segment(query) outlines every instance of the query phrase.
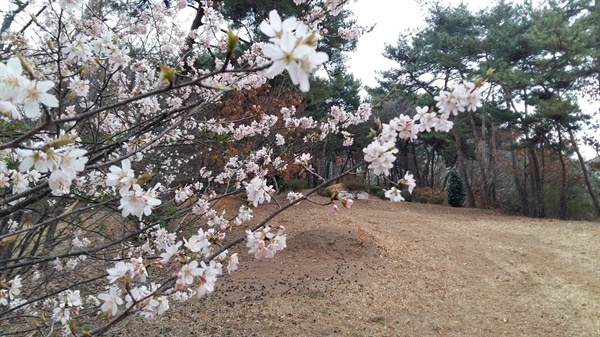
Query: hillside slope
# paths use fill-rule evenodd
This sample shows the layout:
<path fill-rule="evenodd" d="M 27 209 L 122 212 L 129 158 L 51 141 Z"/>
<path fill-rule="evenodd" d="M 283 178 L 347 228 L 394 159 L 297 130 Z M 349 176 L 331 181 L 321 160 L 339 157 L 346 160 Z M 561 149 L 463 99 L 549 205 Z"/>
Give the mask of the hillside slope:
<path fill-rule="evenodd" d="M 241 269 L 220 279 L 215 293 L 207 299 L 172 305 L 174 310 L 153 322 L 132 321 L 121 335 L 154 336 L 413 336 L 439 335 L 506 336 L 600 336 L 600 223 L 565 221 L 508 216 L 489 211 L 412 203 L 393 203 L 373 199 L 357 201 L 352 209 L 343 209 L 338 213 L 332 213 L 331 208 L 304 202 L 274 219 L 271 224 L 284 224 L 288 233 L 288 248 L 270 260 L 254 260 L 239 246 Z M 256 211 L 257 219 L 277 206 L 267 205 Z M 315 197 L 315 201 L 326 202 L 325 198 Z"/>

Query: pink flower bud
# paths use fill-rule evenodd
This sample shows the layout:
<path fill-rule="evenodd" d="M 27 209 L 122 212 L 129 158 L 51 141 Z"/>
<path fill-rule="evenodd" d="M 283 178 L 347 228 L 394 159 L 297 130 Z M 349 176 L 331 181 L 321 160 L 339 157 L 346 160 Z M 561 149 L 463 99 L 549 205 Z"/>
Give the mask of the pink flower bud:
<path fill-rule="evenodd" d="M 182 272 L 178 272 L 177 274 L 177 278 L 175 286 L 175 290 L 178 291 L 183 290 L 185 285 L 184 275 Z"/>

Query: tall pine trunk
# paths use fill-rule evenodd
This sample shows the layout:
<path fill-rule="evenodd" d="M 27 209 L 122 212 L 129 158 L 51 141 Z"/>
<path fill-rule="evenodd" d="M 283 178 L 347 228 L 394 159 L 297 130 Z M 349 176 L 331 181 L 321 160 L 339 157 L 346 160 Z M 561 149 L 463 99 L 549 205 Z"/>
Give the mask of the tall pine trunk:
<path fill-rule="evenodd" d="M 521 203 L 522 213 L 525 216 L 530 216 L 530 208 L 527 196 L 526 188 L 523 183 L 519 175 L 522 170 L 518 168 L 516 153 L 514 148 L 515 140 L 513 127 L 511 125 L 509 134 L 511 143 L 513 147 L 510 152 L 511 156 L 512 172 L 515 185 Z"/>
<path fill-rule="evenodd" d="M 557 125 L 557 130 L 559 142 L 558 154 L 561 167 L 561 187 L 559 209 L 559 218 L 562 220 L 566 220 L 567 216 L 567 199 L 566 195 L 567 173 L 567 169 L 563 154 L 563 144 L 562 133 L 559 125 Z"/>
<path fill-rule="evenodd" d="M 489 165 L 489 169 L 491 172 L 492 179 L 490 187 L 491 200 L 495 208 L 498 206 L 497 197 L 497 193 L 496 189 L 498 178 L 498 170 L 496 166 L 497 151 L 496 144 L 496 129 L 495 124 L 493 121 L 491 124 L 491 137 L 490 146 Z"/>
<path fill-rule="evenodd" d="M 573 147 L 574 148 L 581 166 L 584 179 L 589 194 L 592 200 L 596 212 L 596 216 L 600 218 L 600 205 L 597 194 L 596 194 L 589 177 L 589 173 L 587 167 L 583 158 L 576 143 L 572 128 L 568 130 Z"/>
<path fill-rule="evenodd" d="M 422 177 L 421 172 L 417 158 L 415 142 L 411 142 L 411 152 L 413 161 L 414 169 L 414 175 L 417 181 L 421 181 Z"/>
<path fill-rule="evenodd" d="M 471 186 L 466 169 L 466 166 L 464 160 L 464 156 L 462 152 L 462 146 L 460 138 L 456 129 L 454 129 L 454 136 L 456 144 L 457 149 L 456 149 L 458 165 L 460 174 L 462 180 L 466 191 L 468 207 L 475 208 L 476 206 L 474 195 Z"/>
<path fill-rule="evenodd" d="M 434 178 L 435 170 L 436 154 L 435 150 L 432 148 L 431 161 L 430 172 L 431 178 L 431 182 L 430 186 L 433 190 L 434 186 Z"/>
<path fill-rule="evenodd" d="M 532 216 L 542 218 L 546 216 L 545 209 L 545 203 L 543 191 L 542 173 L 540 169 L 540 164 L 536 152 L 535 147 L 535 143 L 531 142 L 528 146 L 528 150 L 532 165 L 532 169 L 531 171 L 534 199 L 533 212 Z"/>
<path fill-rule="evenodd" d="M 481 208 L 488 208 L 489 203 L 488 198 L 487 183 L 487 176 L 485 164 L 485 157 L 483 153 L 485 148 L 484 139 L 480 138 L 477 132 L 477 130 L 473 111 L 470 114 L 470 120 L 473 131 L 474 145 L 475 143 L 474 150 L 477 160 L 481 177 L 480 185 L 481 193 Z"/>

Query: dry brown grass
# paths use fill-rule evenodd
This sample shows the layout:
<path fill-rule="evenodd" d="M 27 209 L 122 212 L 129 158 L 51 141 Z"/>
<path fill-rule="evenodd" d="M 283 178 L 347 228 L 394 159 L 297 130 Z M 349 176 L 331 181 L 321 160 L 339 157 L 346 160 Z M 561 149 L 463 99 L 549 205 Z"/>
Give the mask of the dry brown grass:
<path fill-rule="evenodd" d="M 600 224 L 591 222 L 542 220 L 502 215 L 494 212 L 414 203 L 396 204 L 372 198 L 357 201 L 352 209 L 333 214 L 328 209 L 304 202 L 274 220 L 288 229 L 288 247 L 274 259 L 257 261 L 242 253 L 243 263 L 238 272 L 220 279 L 216 293 L 206 299 L 177 305 L 166 315 L 154 321 L 132 321 L 121 336 L 430 336 L 600 336 Z M 257 219 L 276 206 L 268 205 L 257 212 Z"/>

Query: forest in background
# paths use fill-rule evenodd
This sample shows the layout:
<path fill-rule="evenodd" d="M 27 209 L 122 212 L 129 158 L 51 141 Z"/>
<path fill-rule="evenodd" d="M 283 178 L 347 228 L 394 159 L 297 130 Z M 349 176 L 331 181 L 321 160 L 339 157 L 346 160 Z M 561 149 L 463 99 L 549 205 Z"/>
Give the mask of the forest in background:
<path fill-rule="evenodd" d="M 457 168 L 466 192 L 465 206 L 498 209 L 531 217 L 590 218 L 600 216 L 600 206 L 597 195 L 600 184 L 600 164 L 597 158 L 583 158 L 580 149 L 583 144 L 599 152 L 600 146 L 597 134 L 598 112 L 581 109 L 597 103 L 600 95 L 600 71 L 599 58 L 600 30 L 598 1 L 548 1 L 534 5 L 528 1 L 522 4 L 500 1 L 479 12 L 472 12 L 464 5 L 449 7 L 437 2 L 429 5 L 426 28 L 399 35 L 397 44 L 385 46 L 384 56 L 396 62 L 397 66 L 380 74 L 377 87 L 368 88 L 368 99 L 374 106 L 374 113 L 384 123 L 402 113 L 414 116 L 417 106 L 432 106 L 437 93 L 458 81 L 489 75 L 484 91 L 484 106 L 476 111 L 460 114 L 454 122 L 454 129 L 449 133 L 428 132 L 415 141 L 398 141 L 400 154 L 394 166 L 392 182 L 410 171 L 415 175 L 418 187 L 444 191 L 449 168 Z M 344 66 L 344 55 L 335 53 L 353 48 L 332 44 L 333 59 L 339 60 L 324 78 L 313 78 L 313 90 L 299 98 L 299 110 L 308 115 L 320 117 L 335 104 L 351 109 L 358 107 L 360 83 Z M 312 150 L 318 172 L 324 177 L 332 177 L 362 159 L 362 148 L 369 140 L 357 138 L 353 147 L 342 147 L 343 137 L 329 136 Z M 388 187 L 385 181 L 365 176 L 369 183 Z M 368 134 L 364 130 L 356 130 L 356 134 Z"/>
<path fill-rule="evenodd" d="M 582 1 L 546 1 L 535 6 L 528 2 L 519 4 L 501 1 L 478 13 L 470 12 L 465 6 L 449 7 L 434 5 L 430 8 L 427 28 L 399 37 L 396 45 L 386 46 L 385 56 L 398 63 L 398 67 L 383 73 L 379 88 L 369 90 L 373 99 L 388 98 L 380 110 L 383 116 L 405 106 L 431 104 L 436 91 L 453 81 L 473 77 L 493 69 L 485 90 L 483 107 L 474 112 L 461 114 L 456 121 L 452 134 L 429 134 L 413 144 L 402 144 L 405 155 L 398 168 L 414 171 L 420 186 L 442 188 L 446 167 L 457 167 L 464 184 L 469 207 L 496 208 L 533 217 L 585 218 L 600 215 L 598 199 L 599 175 L 597 159 L 585 161 L 579 149 L 584 144 L 598 150 L 597 111 L 584 113 L 580 107 L 598 102 L 600 91 L 599 53 L 600 33 L 598 2 Z"/>

